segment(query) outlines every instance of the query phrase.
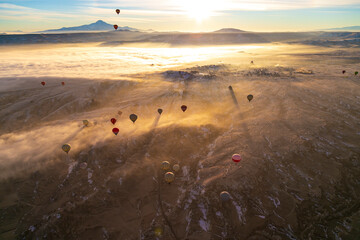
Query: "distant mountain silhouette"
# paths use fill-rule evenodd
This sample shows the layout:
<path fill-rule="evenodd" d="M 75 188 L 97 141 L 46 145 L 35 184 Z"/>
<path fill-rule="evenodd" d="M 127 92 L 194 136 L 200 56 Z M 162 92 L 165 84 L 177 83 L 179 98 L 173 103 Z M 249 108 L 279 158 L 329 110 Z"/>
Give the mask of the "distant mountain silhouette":
<path fill-rule="evenodd" d="M 329 30 L 344 31 L 356 31 L 360 30 L 360 26 L 350 26 L 348 27 L 336 28 L 326 29 L 323 30 Z"/>
<path fill-rule="evenodd" d="M 233 28 L 225 28 L 221 29 L 213 32 L 218 33 L 238 33 L 245 32 L 245 31 Z"/>
<path fill-rule="evenodd" d="M 86 25 L 79 26 L 73 27 L 65 27 L 58 29 L 54 29 L 42 31 L 40 32 L 61 32 L 86 31 L 107 31 L 114 30 L 113 25 L 111 24 L 109 24 L 101 20 L 98 20 L 97 22 Z M 118 30 L 127 31 L 138 31 L 137 29 L 126 26 L 124 27 L 119 27 Z"/>

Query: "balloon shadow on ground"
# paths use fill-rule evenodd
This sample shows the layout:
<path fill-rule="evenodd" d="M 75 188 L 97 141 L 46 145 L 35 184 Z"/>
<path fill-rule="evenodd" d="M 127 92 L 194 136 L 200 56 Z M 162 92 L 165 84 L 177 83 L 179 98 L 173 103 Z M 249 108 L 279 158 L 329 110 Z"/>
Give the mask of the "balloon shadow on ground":
<path fill-rule="evenodd" d="M 82 126 L 81 128 L 76 131 L 71 135 L 64 140 L 64 143 L 68 143 L 68 142 L 76 137 L 86 126 Z"/>
<path fill-rule="evenodd" d="M 161 116 L 159 113 L 154 120 L 153 125 L 152 123 L 151 130 L 150 129 L 151 133 L 157 126 Z"/>
<path fill-rule="evenodd" d="M 233 89 L 232 86 L 227 87 L 229 88 L 230 94 L 232 98 L 234 104 L 237 110 L 237 113 L 240 119 L 243 119 L 243 115 L 241 113 L 239 105 Z M 243 121 L 242 126 L 244 130 L 244 133 L 246 141 L 250 144 L 248 145 L 253 145 L 253 140 L 249 131 L 247 124 L 244 122 Z"/>

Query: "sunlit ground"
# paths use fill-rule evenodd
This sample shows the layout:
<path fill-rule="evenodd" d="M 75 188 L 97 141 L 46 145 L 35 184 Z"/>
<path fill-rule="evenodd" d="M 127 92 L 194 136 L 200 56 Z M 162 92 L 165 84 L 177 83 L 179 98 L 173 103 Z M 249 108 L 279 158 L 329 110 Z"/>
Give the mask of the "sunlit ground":
<path fill-rule="evenodd" d="M 215 235 L 231 238 L 241 236 L 245 239 L 260 239 L 277 231 L 278 239 L 309 239 L 316 230 L 322 236 L 347 236 L 351 230 L 347 219 L 353 221 L 353 230 L 357 227 L 356 217 L 351 216 L 353 207 L 358 205 L 358 167 L 360 134 L 358 130 L 360 98 L 359 79 L 353 72 L 358 69 L 357 50 L 326 48 L 297 45 L 273 44 L 238 46 L 179 48 L 154 45 L 123 45 L 119 47 L 103 47 L 98 45 L 69 44 L 65 45 L 37 45 L 1 48 L 0 77 L 0 191 L 1 225 L 5 221 L 6 234 L 31 239 L 44 236 L 51 238 L 101 239 L 105 231 L 117 239 L 137 239 L 140 231 L 152 235 L 156 226 L 163 228 L 163 239 L 172 239 L 168 226 L 173 226 L 179 238 L 208 239 Z M 180 164 L 181 170 L 175 173 L 175 180 L 170 186 L 164 182 L 160 166 L 162 160 Z M 226 189 L 233 196 L 229 206 L 222 205 L 218 194 Z M 243 161 L 235 166 L 230 157 L 235 153 L 242 154 Z M 65 142 L 73 146 L 68 155 L 61 148 Z M 332 217 L 339 219 L 331 228 L 332 234 L 321 226 L 331 226 Z M 194 77 L 187 78 L 175 71 L 164 73 L 169 70 L 182 70 Z M 139 115 L 136 124 L 132 123 L 128 117 L 133 113 Z M 228 86 L 233 88 L 238 104 L 233 101 Z M 84 118 L 91 122 L 87 128 L 82 125 Z M 112 132 L 113 126 L 120 129 L 116 137 Z M 186 112 L 180 111 L 182 103 L 188 106 Z M 247 94 L 253 94 L 254 99 L 249 103 Z M 114 126 L 109 120 L 114 117 L 118 119 Z M 171 223 L 165 223 L 164 214 L 169 217 Z M 159 203 L 163 205 L 165 214 L 159 210 Z M 163 108 L 160 116 L 157 108 Z M 79 166 L 86 163 L 85 169 Z"/>
<path fill-rule="evenodd" d="M 161 47 L 154 45 L 141 45 L 140 47 L 135 45 L 116 47 L 101 47 L 94 45 L 45 45 L 35 48 L 31 46 L 1 48 L 2 55 L 0 59 L 0 77 L 29 77 L 34 76 L 39 77 L 43 76 L 64 77 L 103 78 L 116 79 L 122 75 L 167 70 L 178 67 L 183 67 L 206 63 L 217 64 L 220 62 L 225 64 L 248 65 L 251 60 L 256 60 L 274 53 L 290 53 L 299 52 L 305 49 L 308 51 L 315 48 L 302 46 L 272 45 L 265 45 L 200 47 L 192 48 Z M 273 64 L 271 58 L 264 61 L 256 63 L 259 65 Z M 278 58 L 280 62 L 283 60 Z"/>

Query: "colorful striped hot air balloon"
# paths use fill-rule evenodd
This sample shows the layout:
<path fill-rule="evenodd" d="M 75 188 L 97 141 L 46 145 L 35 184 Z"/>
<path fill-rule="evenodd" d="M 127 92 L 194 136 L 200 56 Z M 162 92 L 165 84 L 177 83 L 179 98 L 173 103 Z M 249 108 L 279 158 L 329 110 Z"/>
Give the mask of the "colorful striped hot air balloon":
<path fill-rule="evenodd" d="M 71 148 L 70 144 L 65 144 L 62 146 L 62 150 L 68 154 L 71 149 Z"/>
<path fill-rule="evenodd" d="M 168 173 L 165 173 L 164 177 L 165 181 L 169 184 L 174 181 L 175 177 L 174 173 L 170 172 L 166 172 Z"/>

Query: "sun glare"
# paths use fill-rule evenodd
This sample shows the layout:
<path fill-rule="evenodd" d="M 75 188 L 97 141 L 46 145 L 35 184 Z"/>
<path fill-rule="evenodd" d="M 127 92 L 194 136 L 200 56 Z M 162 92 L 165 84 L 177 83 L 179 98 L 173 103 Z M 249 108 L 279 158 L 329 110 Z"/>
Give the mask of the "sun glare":
<path fill-rule="evenodd" d="M 188 15 L 188 17 L 195 19 L 197 22 L 201 22 L 205 19 L 206 19 L 215 14 L 216 8 L 216 2 L 213 0 L 175 0 L 178 7 Z"/>

